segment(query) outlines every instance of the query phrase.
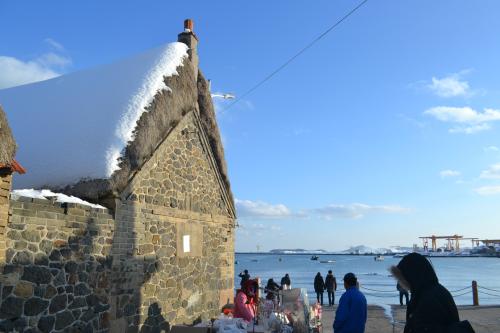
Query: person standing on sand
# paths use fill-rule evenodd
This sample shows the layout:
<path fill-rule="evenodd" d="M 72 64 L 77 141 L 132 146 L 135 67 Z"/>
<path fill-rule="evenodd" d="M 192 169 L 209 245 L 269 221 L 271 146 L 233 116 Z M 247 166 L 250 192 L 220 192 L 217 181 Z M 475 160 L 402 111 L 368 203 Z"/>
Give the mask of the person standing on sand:
<path fill-rule="evenodd" d="M 283 290 L 287 290 L 291 288 L 291 281 L 288 273 L 287 272 L 283 278 L 282 276 L 281 283 L 281 289 Z"/>
<path fill-rule="evenodd" d="M 333 329 L 334 333 L 364 333 L 367 317 L 367 302 L 365 296 L 361 293 L 357 287 L 357 277 L 352 273 L 347 273 L 344 277 L 344 285 L 346 292 L 341 297 L 339 301 L 339 305 L 336 311 L 335 319 L 333 325 Z"/>
<path fill-rule="evenodd" d="M 238 276 L 241 278 L 240 284 L 242 288 L 246 281 L 248 281 L 250 278 L 250 274 L 249 274 L 247 269 L 246 269 L 242 272 L 240 272 Z"/>
<path fill-rule="evenodd" d="M 455 332 L 475 332 L 467 321 L 460 322 L 458 311 L 453 298 L 449 291 L 439 283 L 437 276 L 430 262 L 423 256 L 417 253 L 412 253 L 403 257 L 397 266 L 393 266 L 389 269 L 393 275 L 404 288 L 411 291 L 411 298 L 406 310 L 406 324 L 404 329 L 404 333 L 414 333 L 427 332 L 432 333 Z"/>
<path fill-rule="evenodd" d="M 332 272 L 332 270 L 329 270 L 327 275 L 325 279 L 325 284 L 328 296 L 329 306 L 331 306 L 335 304 L 335 292 L 337 288 L 337 284 L 336 279 Z"/>
<path fill-rule="evenodd" d="M 318 272 L 314 280 L 314 288 L 317 295 L 317 302 L 323 305 L 323 295 L 325 288 L 325 284 L 323 278 L 320 273 L 321 272 Z"/>
<path fill-rule="evenodd" d="M 409 294 L 407 289 L 403 288 L 399 282 L 398 282 L 396 287 L 399 293 L 399 298 L 400 306 L 403 306 L 403 295 L 405 298 L 405 305 L 408 305 L 409 299 Z"/>

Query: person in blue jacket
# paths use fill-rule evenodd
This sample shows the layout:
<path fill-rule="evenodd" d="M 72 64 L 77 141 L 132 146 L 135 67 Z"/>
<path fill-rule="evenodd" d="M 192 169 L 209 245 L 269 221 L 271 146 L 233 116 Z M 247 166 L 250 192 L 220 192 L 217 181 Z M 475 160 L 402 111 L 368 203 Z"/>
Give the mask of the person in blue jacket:
<path fill-rule="evenodd" d="M 333 325 L 333 329 L 334 333 L 365 333 L 365 326 L 367 318 L 367 302 L 365 296 L 361 293 L 357 287 L 357 277 L 352 273 L 347 273 L 344 277 L 344 285 L 346 292 L 341 296 Z"/>

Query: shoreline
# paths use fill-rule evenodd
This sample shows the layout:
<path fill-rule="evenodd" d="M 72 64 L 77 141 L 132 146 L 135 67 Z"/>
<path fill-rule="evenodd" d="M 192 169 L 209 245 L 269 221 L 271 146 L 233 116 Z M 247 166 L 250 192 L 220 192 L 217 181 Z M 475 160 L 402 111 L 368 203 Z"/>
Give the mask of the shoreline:
<path fill-rule="evenodd" d="M 235 252 L 235 255 L 243 254 L 244 255 L 275 255 L 279 256 L 298 255 L 305 255 L 309 256 L 314 255 L 318 256 L 325 255 L 348 256 L 375 256 L 380 255 L 388 257 L 394 257 L 398 258 L 400 256 L 408 254 L 406 253 L 402 254 L 398 253 L 389 254 L 385 254 L 369 253 L 365 254 L 343 253 L 335 253 L 331 252 L 321 253 L 282 253 L 260 252 Z M 486 255 L 485 256 L 479 255 L 426 255 L 427 257 L 432 258 L 487 258 L 500 259 L 500 256 L 496 256 Z"/>
<path fill-rule="evenodd" d="M 390 305 L 390 316 L 384 307 L 377 305 L 368 305 L 368 316 L 366 326 L 365 333 L 374 333 L 387 332 L 402 333 L 404 329 L 406 310 L 406 306 Z M 489 305 L 479 306 L 464 305 L 457 306 L 461 320 L 468 320 L 473 327 L 476 333 L 495 333 L 499 331 L 500 325 L 500 316 L 497 315 L 500 311 L 500 305 Z M 336 304 L 332 307 L 328 306 L 323 307 L 322 318 L 323 332 L 332 332 L 332 327 L 335 316 Z"/>

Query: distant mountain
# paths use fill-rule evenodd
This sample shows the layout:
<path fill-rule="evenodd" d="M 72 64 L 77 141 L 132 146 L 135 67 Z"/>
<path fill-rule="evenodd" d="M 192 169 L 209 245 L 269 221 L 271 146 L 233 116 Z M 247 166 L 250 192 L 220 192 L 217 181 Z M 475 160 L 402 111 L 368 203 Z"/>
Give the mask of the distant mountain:
<path fill-rule="evenodd" d="M 320 249 L 315 250 L 299 249 L 273 249 L 268 252 L 275 254 L 322 254 L 327 253 L 327 251 Z"/>
<path fill-rule="evenodd" d="M 339 253 L 344 254 L 357 254 L 361 255 L 370 254 L 386 254 L 407 253 L 412 252 L 413 249 L 410 247 L 403 247 L 397 246 L 386 248 L 373 248 L 363 245 L 357 245 L 359 246 L 354 246 L 349 248 L 349 249 L 339 252 Z"/>

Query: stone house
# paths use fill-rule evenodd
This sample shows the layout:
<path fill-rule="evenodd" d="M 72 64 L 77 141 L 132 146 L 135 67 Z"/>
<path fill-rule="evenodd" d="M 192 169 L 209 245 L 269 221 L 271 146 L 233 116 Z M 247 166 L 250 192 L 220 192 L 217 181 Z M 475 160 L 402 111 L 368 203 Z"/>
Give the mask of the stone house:
<path fill-rule="evenodd" d="M 78 114 L 93 111 L 85 103 L 103 102 L 108 109 L 113 101 L 87 96 L 88 101 L 67 106 L 64 101 L 80 94 L 83 86 L 76 86 L 62 98 L 49 97 L 50 85 L 58 85 L 58 91 L 72 88 L 72 82 L 83 77 L 97 86 L 106 81 L 105 76 L 91 82 L 86 74 L 77 74 L 0 92 L 0 101 L 7 111 L 24 119 L 22 124 L 12 116 L 11 123 L 20 147 L 18 157 L 26 157 L 27 175 L 14 179 L 14 188 L 47 187 L 53 191 L 26 196 L 22 190 L 3 197 L 8 206 L 8 214 L 1 215 L 6 230 L 0 236 L 6 247 L 0 279 L 0 331 L 61 332 L 136 332 L 167 331 L 172 324 L 186 324 L 216 316 L 233 295 L 235 210 L 223 150 L 208 83 L 198 68 L 197 39 L 190 20 L 186 20 L 184 30 L 178 37 L 178 42 L 171 44 L 159 56 L 143 55 L 138 58 L 153 64 L 139 92 L 128 105 L 137 117 L 121 117 L 132 130 L 118 156 L 113 156 L 117 165 L 107 177 L 90 177 L 88 166 L 99 165 L 105 157 L 91 161 L 89 156 L 103 147 L 103 140 L 93 140 L 94 130 L 85 117 L 77 118 Z M 59 115 L 75 117 L 73 131 L 84 129 L 89 135 L 84 139 L 61 138 L 60 149 L 70 140 L 72 149 L 63 155 L 47 158 L 52 152 L 47 151 L 42 162 L 36 159 L 40 150 L 53 148 L 50 143 L 33 141 L 23 129 L 29 128 L 29 119 L 43 121 L 23 99 L 31 99 L 39 109 L 46 103 L 54 103 L 45 110 L 64 108 Z M 131 60 L 122 63 L 119 71 L 106 72 L 118 76 L 129 70 L 137 72 L 142 67 Z M 49 134 L 54 132 L 49 126 L 59 126 L 59 134 L 67 130 L 53 120 L 45 126 Z M 110 90 L 118 90 L 130 82 L 114 83 Z M 135 103 L 138 97 L 150 96 L 146 103 Z M 76 204 L 75 197 L 86 200 Z"/>

